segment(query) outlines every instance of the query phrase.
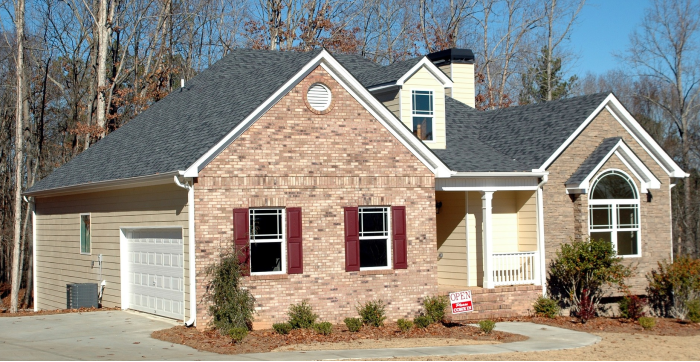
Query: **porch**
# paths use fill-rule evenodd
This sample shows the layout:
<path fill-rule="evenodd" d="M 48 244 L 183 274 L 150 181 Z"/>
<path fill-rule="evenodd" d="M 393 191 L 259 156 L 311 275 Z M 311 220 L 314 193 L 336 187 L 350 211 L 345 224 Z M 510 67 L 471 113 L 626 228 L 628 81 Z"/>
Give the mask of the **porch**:
<path fill-rule="evenodd" d="M 468 289 L 474 291 L 478 288 L 490 289 L 506 286 L 535 285 L 541 286 L 544 272 L 542 247 L 540 246 L 537 192 L 535 188 L 530 190 L 436 191 L 436 200 L 439 206 L 437 212 L 438 283 L 442 291 L 446 286 L 453 291 Z"/>

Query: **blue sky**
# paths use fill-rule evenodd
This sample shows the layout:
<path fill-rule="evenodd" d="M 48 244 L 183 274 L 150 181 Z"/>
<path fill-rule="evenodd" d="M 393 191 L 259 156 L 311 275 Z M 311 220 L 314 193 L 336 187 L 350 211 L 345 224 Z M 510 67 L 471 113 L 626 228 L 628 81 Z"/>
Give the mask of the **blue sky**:
<path fill-rule="evenodd" d="M 644 9 L 649 6 L 649 0 L 588 0 L 584 8 L 579 15 L 578 23 L 574 28 L 567 47 L 574 55 L 574 63 L 566 67 L 571 74 L 576 74 L 581 78 L 588 72 L 600 75 L 610 69 L 621 68 L 621 63 L 613 56 L 613 52 L 624 52 L 629 43 L 629 36 L 636 27 L 641 23 L 644 13 Z"/>

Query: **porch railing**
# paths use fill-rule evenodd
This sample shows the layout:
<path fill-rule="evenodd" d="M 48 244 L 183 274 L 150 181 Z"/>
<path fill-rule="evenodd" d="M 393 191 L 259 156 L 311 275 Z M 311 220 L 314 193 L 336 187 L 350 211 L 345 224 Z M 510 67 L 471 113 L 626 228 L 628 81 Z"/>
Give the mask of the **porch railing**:
<path fill-rule="evenodd" d="M 536 252 L 516 252 L 514 253 L 500 253 L 492 255 L 493 275 L 494 286 L 525 284 L 535 284 L 537 280 L 537 264 Z"/>

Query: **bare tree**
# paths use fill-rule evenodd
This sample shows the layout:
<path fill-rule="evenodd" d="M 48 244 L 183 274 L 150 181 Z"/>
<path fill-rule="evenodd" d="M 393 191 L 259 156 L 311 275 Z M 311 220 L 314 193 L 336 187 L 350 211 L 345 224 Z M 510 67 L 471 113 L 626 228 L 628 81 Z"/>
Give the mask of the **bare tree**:
<path fill-rule="evenodd" d="M 552 65 L 555 59 L 555 54 L 562 41 L 566 39 L 570 31 L 585 3 L 585 0 L 543 0 L 546 35 L 547 42 L 546 47 L 547 66 L 546 71 L 547 95 L 547 101 L 552 101 L 552 84 L 553 72 Z"/>
<path fill-rule="evenodd" d="M 679 139 L 681 167 L 688 171 L 694 166 L 691 161 L 691 131 L 698 127 L 699 95 L 697 86 L 700 79 L 700 52 L 698 48 L 700 19 L 700 4 L 693 0 L 654 0 L 650 8 L 646 9 L 644 18 L 638 30 L 630 36 L 630 46 L 624 59 L 637 76 L 661 83 L 665 92 L 659 95 L 643 91 L 638 94 L 663 110 Z M 683 184 L 683 209 L 677 220 L 679 232 L 676 236 L 677 254 L 692 253 L 697 248 L 693 231 L 692 211 L 693 203 L 690 179 L 684 179 Z"/>

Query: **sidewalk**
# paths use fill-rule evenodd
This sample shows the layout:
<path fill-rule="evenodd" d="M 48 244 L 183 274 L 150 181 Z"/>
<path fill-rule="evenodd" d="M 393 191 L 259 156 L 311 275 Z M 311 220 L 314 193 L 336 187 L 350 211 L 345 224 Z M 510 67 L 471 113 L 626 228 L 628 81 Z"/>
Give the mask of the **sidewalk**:
<path fill-rule="evenodd" d="M 579 348 L 597 343 L 602 339 L 592 334 L 554 327 L 524 322 L 499 322 L 495 330 L 524 335 L 530 338 L 526 341 L 498 344 L 484 345 L 451 346 L 429 347 L 376 349 L 355 349 L 347 350 L 274 352 L 249 354 L 229 355 L 233 360 L 268 360 L 272 361 L 289 360 L 326 360 L 349 359 L 367 359 L 403 357 L 448 356 L 504 353 L 509 352 L 528 352 Z"/>

